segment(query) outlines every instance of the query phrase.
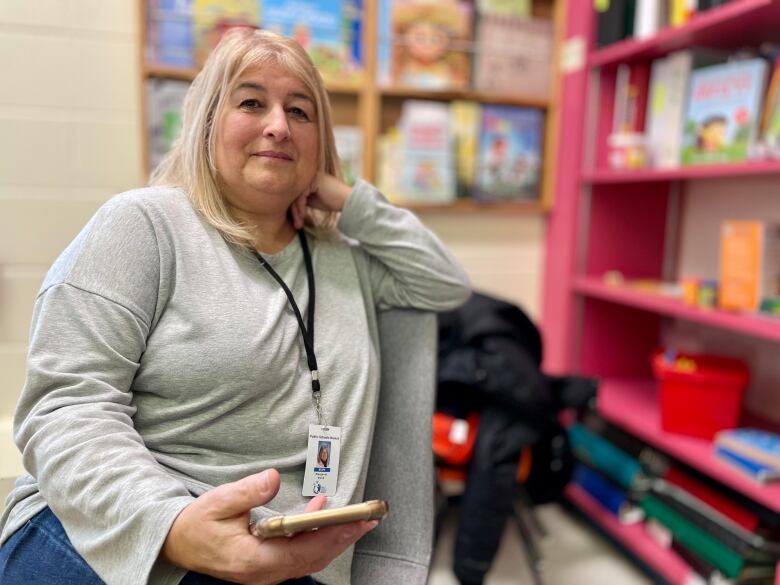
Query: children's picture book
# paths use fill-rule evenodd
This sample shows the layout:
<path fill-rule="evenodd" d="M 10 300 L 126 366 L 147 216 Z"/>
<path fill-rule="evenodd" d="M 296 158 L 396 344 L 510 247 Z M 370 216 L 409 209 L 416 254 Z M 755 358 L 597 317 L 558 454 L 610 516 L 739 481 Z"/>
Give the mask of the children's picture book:
<path fill-rule="evenodd" d="M 186 68 L 194 66 L 193 13 L 193 0 L 150 0 L 147 14 L 148 30 L 146 49 L 146 62 L 163 65 Z"/>
<path fill-rule="evenodd" d="M 181 133 L 181 108 L 190 83 L 186 81 L 152 78 L 146 81 L 147 102 L 148 106 L 149 158 L 150 169 L 154 169 L 162 160 Z"/>
<path fill-rule="evenodd" d="M 397 0 L 392 3 L 392 46 L 391 81 L 398 85 L 429 89 L 468 88 L 470 72 L 473 9 L 471 4 L 455 0 L 442 0 L 438 2 L 427 0 Z"/>
<path fill-rule="evenodd" d="M 354 185 L 355 181 L 362 175 L 362 132 L 360 128 L 355 126 L 336 126 L 333 128 L 334 132 L 335 141 L 344 180 L 348 185 Z"/>
<path fill-rule="evenodd" d="M 543 100 L 550 97 L 552 73 L 553 30 L 552 21 L 543 19 L 531 19 L 485 13 L 478 17 L 474 59 L 473 85 L 475 89 L 496 93 L 508 94 Z"/>
<path fill-rule="evenodd" d="M 362 0 L 262 0 L 260 21 L 262 28 L 274 31 L 294 39 L 308 52 L 326 82 L 334 82 L 356 84 L 361 82 L 364 71 L 361 32 Z"/>
<path fill-rule="evenodd" d="M 208 56 L 226 31 L 235 27 L 248 27 L 257 28 L 259 24 L 259 5 L 257 0 L 194 0 L 193 7 L 194 40 L 195 48 L 195 62 L 197 66 L 202 66 Z"/>
<path fill-rule="evenodd" d="M 725 54 L 719 51 L 698 49 L 684 49 L 670 54 L 666 57 L 654 60 L 651 67 L 651 73 L 647 112 L 646 131 L 651 163 L 655 168 L 673 168 L 680 166 L 684 121 L 691 75 L 694 69 L 725 61 Z"/>
<path fill-rule="evenodd" d="M 447 203 L 453 201 L 456 195 L 456 189 L 451 132 L 450 106 L 445 103 L 417 100 L 406 100 L 403 107 L 400 127 L 402 140 L 403 160 L 401 175 L 400 196 L 407 201 L 431 203 Z"/>
<path fill-rule="evenodd" d="M 544 116 L 540 109 L 493 105 L 484 105 L 482 111 L 478 160 L 477 167 L 475 197 L 484 200 L 534 199 L 539 197 Z"/>
<path fill-rule="evenodd" d="M 686 165 L 739 162 L 748 159 L 755 149 L 768 64 L 762 59 L 748 59 L 698 69 L 692 73 L 683 140 L 682 162 Z"/>

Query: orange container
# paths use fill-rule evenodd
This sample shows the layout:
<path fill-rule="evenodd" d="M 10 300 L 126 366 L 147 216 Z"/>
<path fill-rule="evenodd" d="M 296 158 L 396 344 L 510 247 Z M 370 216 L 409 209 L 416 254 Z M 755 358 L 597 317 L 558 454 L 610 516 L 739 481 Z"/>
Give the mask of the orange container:
<path fill-rule="evenodd" d="M 711 440 L 717 431 L 738 426 L 742 401 L 749 377 L 749 370 L 745 363 L 736 359 L 710 355 L 677 354 L 670 360 L 661 352 L 655 352 L 651 358 L 654 374 L 660 385 L 661 411 L 661 425 L 663 430 Z"/>

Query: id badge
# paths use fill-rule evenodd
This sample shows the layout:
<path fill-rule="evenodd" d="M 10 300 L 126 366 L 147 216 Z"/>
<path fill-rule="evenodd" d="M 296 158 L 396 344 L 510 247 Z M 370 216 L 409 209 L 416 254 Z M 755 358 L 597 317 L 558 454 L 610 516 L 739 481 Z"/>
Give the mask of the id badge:
<path fill-rule="evenodd" d="M 309 427 L 306 466 L 304 475 L 302 496 L 313 496 L 320 495 L 331 496 L 336 495 L 339 461 L 341 434 L 341 428 L 333 426 L 311 425 Z"/>

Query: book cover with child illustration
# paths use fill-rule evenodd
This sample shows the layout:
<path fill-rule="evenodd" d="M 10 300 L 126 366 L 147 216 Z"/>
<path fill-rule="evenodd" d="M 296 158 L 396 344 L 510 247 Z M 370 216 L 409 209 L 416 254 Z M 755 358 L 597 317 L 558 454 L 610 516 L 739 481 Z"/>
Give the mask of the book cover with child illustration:
<path fill-rule="evenodd" d="M 494 105 L 487 105 L 482 108 L 482 116 L 479 155 L 477 166 L 475 194 L 477 198 L 485 200 L 534 199 L 539 197 L 542 137 L 544 126 L 544 117 L 542 111 L 537 109 Z"/>
<path fill-rule="evenodd" d="M 749 158 L 756 145 L 758 125 L 768 66 L 763 59 L 750 59 L 711 66 L 696 70 L 692 74 L 683 139 L 682 163 L 686 165 L 741 162 Z"/>

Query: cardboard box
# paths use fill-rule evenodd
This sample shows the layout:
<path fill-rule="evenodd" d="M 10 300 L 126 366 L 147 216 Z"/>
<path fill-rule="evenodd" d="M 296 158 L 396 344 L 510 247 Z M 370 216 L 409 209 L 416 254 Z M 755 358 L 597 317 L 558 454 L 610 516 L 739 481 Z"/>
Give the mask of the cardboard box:
<path fill-rule="evenodd" d="M 744 221 L 726 220 L 721 223 L 720 284 L 719 306 L 723 309 L 757 311 L 761 304 L 762 300 L 780 295 L 780 225 L 756 221 Z"/>

